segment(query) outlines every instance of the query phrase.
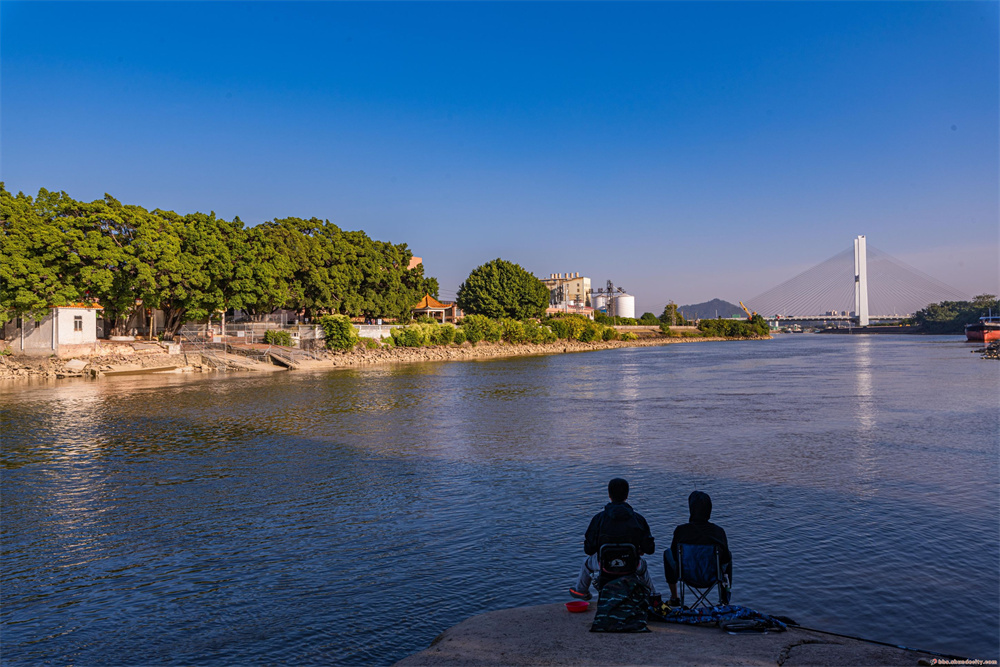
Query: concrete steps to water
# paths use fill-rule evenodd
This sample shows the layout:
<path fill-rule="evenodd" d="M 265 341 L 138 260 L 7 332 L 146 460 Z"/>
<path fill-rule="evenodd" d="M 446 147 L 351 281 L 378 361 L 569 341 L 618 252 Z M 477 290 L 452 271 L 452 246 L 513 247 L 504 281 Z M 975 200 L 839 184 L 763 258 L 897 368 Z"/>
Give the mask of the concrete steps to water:
<path fill-rule="evenodd" d="M 213 351 L 209 354 L 202 354 L 203 358 L 210 356 L 214 362 L 223 364 L 228 368 L 238 370 L 268 372 L 273 372 L 286 370 L 286 367 L 257 361 L 247 357 L 235 354 Z"/>

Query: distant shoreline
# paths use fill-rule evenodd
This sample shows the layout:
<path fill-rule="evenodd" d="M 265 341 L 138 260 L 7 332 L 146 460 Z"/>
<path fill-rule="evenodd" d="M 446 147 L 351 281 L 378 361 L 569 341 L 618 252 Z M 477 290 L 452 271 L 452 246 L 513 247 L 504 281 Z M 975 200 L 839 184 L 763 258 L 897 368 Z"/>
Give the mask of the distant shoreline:
<path fill-rule="evenodd" d="M 878 326 L 842 328 L 819 329 L 814 333 L 837 335 L 934 335 L 925 331 L 918 325 L 910 325 L 908 326 Z"/>

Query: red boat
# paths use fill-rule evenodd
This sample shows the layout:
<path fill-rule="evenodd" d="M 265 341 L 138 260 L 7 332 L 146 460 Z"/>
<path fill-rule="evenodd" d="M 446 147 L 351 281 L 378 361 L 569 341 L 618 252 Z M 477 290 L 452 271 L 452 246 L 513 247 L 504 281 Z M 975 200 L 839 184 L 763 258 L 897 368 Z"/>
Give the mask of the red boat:
<path fill-rule="evenodd" d="M 1000 316 L 991 316 L 981 317 L 978 322 L 965 325 L 965 333 L 969 342 L 979 342 L 988 343 L 993 341 L 1000 340 Z"/>

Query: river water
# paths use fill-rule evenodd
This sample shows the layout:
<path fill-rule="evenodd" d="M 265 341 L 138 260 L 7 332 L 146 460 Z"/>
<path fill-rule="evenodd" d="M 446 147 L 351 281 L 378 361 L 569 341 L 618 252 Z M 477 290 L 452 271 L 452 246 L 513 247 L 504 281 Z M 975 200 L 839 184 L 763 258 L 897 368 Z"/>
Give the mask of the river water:
<path fill-rule="evenodd" d="M 970 353 L 971 346 L 956 337 L 786 335 L 771 341 L 700 343 L 487 361 L 435 363 L 312 373 L 112 378 L 0 388 L 2 415 L 2 652 L 4 664 L 388 664 L 427 646 L 438 633 L 475 613 L 565 600 L 583 557 L 582 537 L 590 517 L 604 506 L 608 478 L 624 475 L 632 484 L 631 504 L 648 519 L 661 552 L 676 524 L 687 521 L 686 496 L 697 487 L 714 498 L 713 520 L 727 529 L 734 558 L 734 602 L 796 619 L 802 625 L 974 658 L 996 658 L 1000 649 L 1000 481 L 1000 365 Z M 655 583 L 665 588 L 659 555 L 650 559 Z"/>

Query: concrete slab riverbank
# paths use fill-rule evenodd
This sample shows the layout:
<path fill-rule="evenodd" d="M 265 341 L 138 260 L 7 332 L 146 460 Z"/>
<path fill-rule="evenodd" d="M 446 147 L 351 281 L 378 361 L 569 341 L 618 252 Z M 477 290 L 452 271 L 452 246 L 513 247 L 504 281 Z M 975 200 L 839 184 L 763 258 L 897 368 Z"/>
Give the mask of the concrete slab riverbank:
<path fill-rule="evenodd" d="M 562 603 L 499 610 L 475 616 L 445 631 L 428 648 L 397 663 L 398 667 L 415 667 L 509 665 L 515 666 L 538 665 L 732 665 L 793 667 L 807 665 L 931 665 L 934 655 L 900 649 L 798 629 L 762 634 L 729 634 L 713 626 L 688 626 L 660 623 L 649 623 L 650 633 L 610 634 L 588 632 L 597 607 L 593 601 L 586 613 L 569 613 Z"/>

